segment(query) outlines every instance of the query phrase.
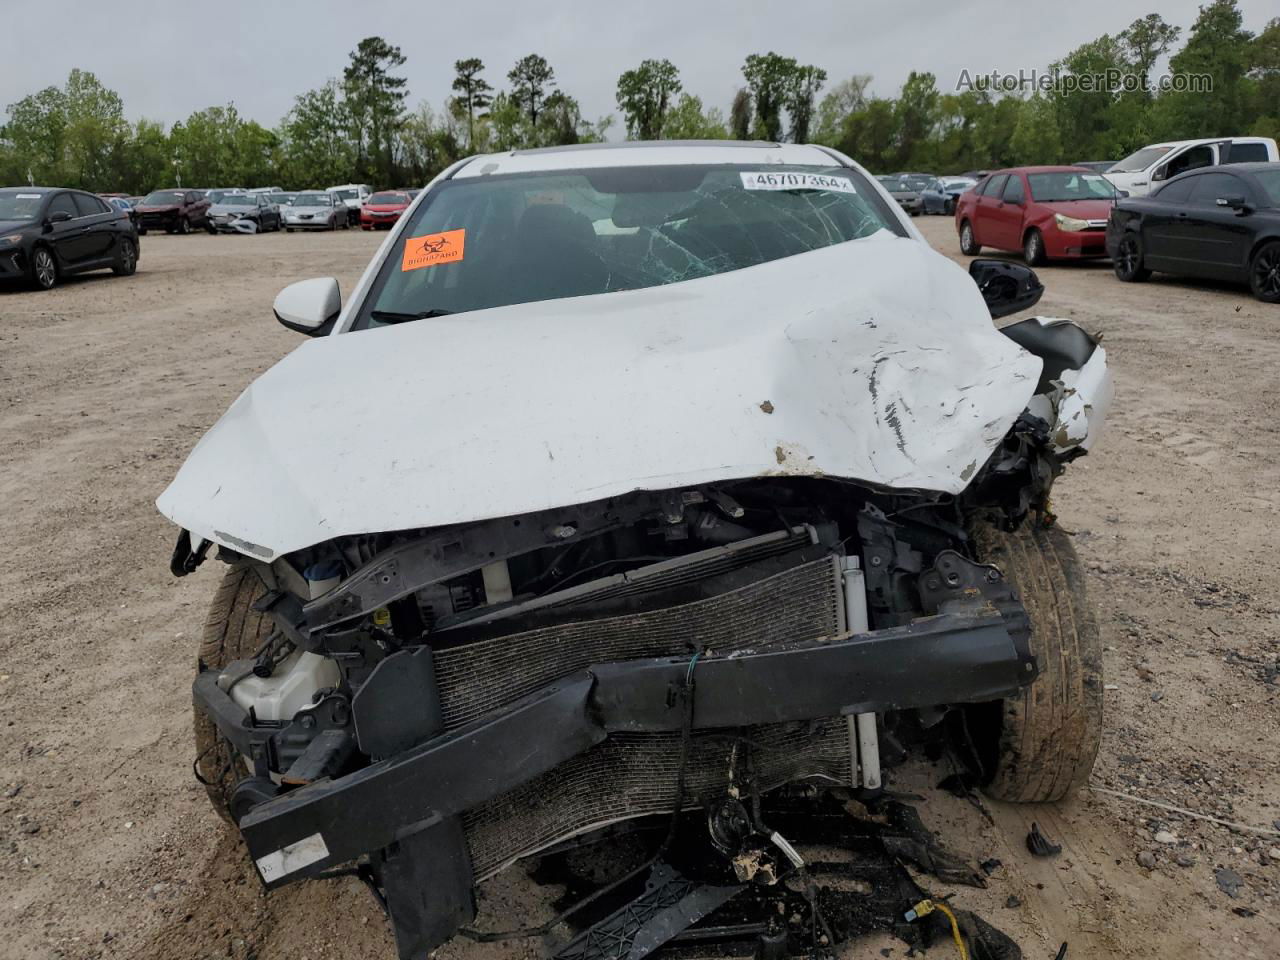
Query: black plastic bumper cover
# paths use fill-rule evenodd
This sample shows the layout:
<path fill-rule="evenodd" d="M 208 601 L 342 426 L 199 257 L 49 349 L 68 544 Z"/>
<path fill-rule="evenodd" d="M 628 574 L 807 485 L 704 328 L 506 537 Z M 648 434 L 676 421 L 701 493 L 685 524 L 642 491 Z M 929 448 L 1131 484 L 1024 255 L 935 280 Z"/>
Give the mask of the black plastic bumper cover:
<path fill-rule="evenodd" d="M 274 888 L 391 845 L 539 776 L 618 731 L 678 731 L 684 714 L 679 691 L 691 666 L 688 657 L 603 663 L 555 683 L 478 720 L 340 778 L 312 783 L 254 807 L 239 825 L 265 886 Z M 694 728 L 723 728 L 1004 698 L 1032 681 L 1037 673 L 1033 658 L 1015 643 L 997 611 L 979 600 L 951 603 L 943 613 L 899 627 L 719 657 L 712 653 L 697 659 L 693 717 Z M 217 686 L 217 671 L 200 672 L 192 688 L 196 704 L 238 749 L 249 754 L 267 734 L 253 728 L 243 710 Z"/>

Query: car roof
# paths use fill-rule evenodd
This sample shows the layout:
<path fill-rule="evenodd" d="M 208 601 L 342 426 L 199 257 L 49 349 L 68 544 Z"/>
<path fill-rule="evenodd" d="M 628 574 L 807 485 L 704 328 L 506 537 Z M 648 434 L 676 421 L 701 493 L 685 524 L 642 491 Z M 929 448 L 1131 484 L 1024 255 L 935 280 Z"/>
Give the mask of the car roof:
<path fill-rule="evenodd" d="M 1188 145 L 1217 143 L 1225 141 L 1238 142 L 1269 142 L 1271 138 L 1259 136 L 1221 136 L 1185 140 L 1167 141 L 1149 144 L 1138 149 L 1146 149 L 1160 147 L 1174 148 Z"/>
<path fill-rule="evenodd" d="M 814 145 L 734 141 L 696 141 L 641 141 L 576 145 L 503 152 L 474 156 L 455 172 L 454 178 L 471 178 L 485 175 L 601 168 L 693 164 L 788 165 L 832 167 L 840 165 L 840 161 L 823 149 Z"/>
<path fill-rule="evenodd" d="M 1021 173 L 1027 174 L 1034 173 L 1075 172 L 1097 173 L 1089 168 L 1076 165 L 1027 165 L 1029 166 L 1012 167 L 993 171 L 988 176 L 994 176 L 998 174 Z"/>
<path fill-rule="evenodd" d="M 1208 171 L 1220 173 L 1227 172 L 1234 172 L 1255 173 L 1269 171 L 1280 170 L 1280 161 L 1251 161 L 1249 162 L 1220 164 L 1207 167 L 1200 167 L 1190 170 L 1178 175 L 1180 177 L 1186 174 L 1203 172 Z"/>

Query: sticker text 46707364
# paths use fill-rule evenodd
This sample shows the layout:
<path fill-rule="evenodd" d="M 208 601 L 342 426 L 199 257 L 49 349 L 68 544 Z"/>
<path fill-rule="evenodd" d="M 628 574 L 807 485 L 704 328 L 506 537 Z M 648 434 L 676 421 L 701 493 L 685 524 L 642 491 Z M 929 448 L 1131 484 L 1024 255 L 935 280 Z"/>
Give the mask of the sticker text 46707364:
<path fill-rule="evenodd" d="M 839 176 L 791 171 L 752 171 L 740 173 L 743 189 L 750 190 L 783 191 L 794 190 L 819 190 L 832 192 L 857 193 L 854 185 L 849 179 Z"/>

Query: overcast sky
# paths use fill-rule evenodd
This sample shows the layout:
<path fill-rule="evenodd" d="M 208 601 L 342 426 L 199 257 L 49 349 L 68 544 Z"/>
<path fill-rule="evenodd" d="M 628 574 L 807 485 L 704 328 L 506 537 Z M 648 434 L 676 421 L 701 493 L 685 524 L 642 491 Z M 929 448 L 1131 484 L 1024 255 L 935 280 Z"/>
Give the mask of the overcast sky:
<path fill-rule="evenodd" d="M 1084 42 L 1117 31 L 1154 9 L 1186 31 L 1197 14 L 1197 0 L 1072 0 L 1050 4 L 900 0 L 891 3 L 667 0 L 621 3 L 604 0 L 491 0 L 487 3 L 397 0 L 222 0 L 216 3 L 181 0 L 45 1 L 0 0 L 0 109 L 45 86 L 63 84 L 71 68 L 87 69 L 122 96 L 128 118 L 145 117 L 172 123 L 203 107 L 234 102 L 241 114 L 273 127 L 289 109 L 296 94 L 340 75 L 350 52 L 364 36 L 381 35 L 404 51 L 411 107 L 424 99 L 437 109 L 448 95 L 455 60 L 476 55 L 485 62 L 488 82 L 501 89 L 513 61 L 533 51 L 548 58 L 561 88 L 578 99 L 587 119 L 617 112 L 614 97 L 617 74 L 646 58 L 669 58 L 679 67 L 685 89 L 726 110 L 741 80 L 740 67 L 746 54 L 771 50 L 826 69 L 830 84 L 857 72 L 874 75 L 873 93 L 892 96 L 912 69 L 934 71 L 942 90 L 952 90 L 961 71 L 984 72 L 1040 68 Z M 1272 0 L 1241 0 L 1247 27 L 1257 32 L 1276 11 Z M 621 133 L 620 116 L 611 135 Z"/>

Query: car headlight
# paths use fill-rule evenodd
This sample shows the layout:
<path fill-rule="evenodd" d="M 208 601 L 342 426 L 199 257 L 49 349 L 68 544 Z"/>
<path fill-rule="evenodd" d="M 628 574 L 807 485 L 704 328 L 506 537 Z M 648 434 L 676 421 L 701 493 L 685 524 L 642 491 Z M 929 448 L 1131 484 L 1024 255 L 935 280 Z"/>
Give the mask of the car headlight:
<path fill-rule="evenodd" d="M 1059 229 L 1069 232 L 1075 232 L 1087 229 L 1089 225 L 1087 220 L 1065 216 L 1061 214 L 1055 214 L 1055 222 Z"/>
<path fill-rule="evenodd" d="M 21 242 L 22 238 L 22 234 L 14 234 L 0 237 L 0 247 L 17 244 Z"/>

